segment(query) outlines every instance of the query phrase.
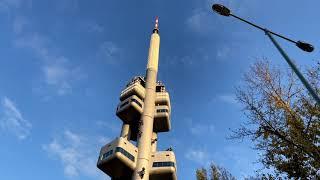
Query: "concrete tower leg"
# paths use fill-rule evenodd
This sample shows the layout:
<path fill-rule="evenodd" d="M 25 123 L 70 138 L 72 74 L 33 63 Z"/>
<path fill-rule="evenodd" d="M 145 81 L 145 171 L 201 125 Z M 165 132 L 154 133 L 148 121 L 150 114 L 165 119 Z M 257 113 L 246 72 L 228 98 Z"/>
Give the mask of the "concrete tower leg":
<path fill-rule="evenodd" d="M 130 140 L 131 130 L 130 129 L 130 125 L 128 124 L 123 123 L 121 132 L 120 137 L 126 138 L 129 142 Z"/>
<path fill-rule="evenodd" d="M 153 132 L 152 135 L 152 151 L 153 153 L 157 151 L 157 140 L 158 136 L 157 138 L 157 133 Z"/>

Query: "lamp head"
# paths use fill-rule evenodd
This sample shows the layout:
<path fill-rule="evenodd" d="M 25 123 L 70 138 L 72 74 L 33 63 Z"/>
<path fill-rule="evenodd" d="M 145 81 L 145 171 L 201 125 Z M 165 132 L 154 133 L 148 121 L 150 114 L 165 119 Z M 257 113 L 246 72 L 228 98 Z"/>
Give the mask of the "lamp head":
<path fill-rule="evenodd" d="M 303 50 L 304 51 L 308 52 L 312 52 L 314 49 L 314 48 L 311 44 L 301 41 L 297 41 L 296 44 L 296 46 Z"/>
<path fill-rule="evenodd" d="M 224 16 L 230 16 L 231 12 L 228 8 L 220 4 L 213 4 L 212 6 L 212 10 L 217 13 Z"/>

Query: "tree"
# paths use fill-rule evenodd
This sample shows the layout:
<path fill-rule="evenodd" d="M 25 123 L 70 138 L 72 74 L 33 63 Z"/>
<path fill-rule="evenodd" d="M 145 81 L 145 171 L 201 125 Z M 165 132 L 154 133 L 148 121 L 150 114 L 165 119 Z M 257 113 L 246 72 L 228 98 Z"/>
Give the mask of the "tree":
<path fill-rule="evenodd" d="M 208 180 L 207 173 L 206 169 L 204 168 L 199 168 L 201 169 L 197 169 L 196 172 L 196 176 L 197 180 Z"/>
<path fill-rule="evenodd" d="M 244 75 L 244 83 L 241 87 L 237 88 L 237 100 L 244 106 L 243 110 L 248 119 L 239 128 L 233 131 L 231 138 L 250 138 L 254 143 L 254 147 L 263 152 L 260 159 L 265 168 L 273 168 L 277 174 L 283 174 L 289 178 L 300 178 L 304 179 L 319 178 L 317 172 L 320 168 L 320 108 L 308 93 L 300 82 L 292 72 L 284 72 L 274 67 L 271 67 L 269 63 L 265 61 L 256 63 L 252 66 L 249 72 Z M 308 70 L 307 75 L 309 81 L 315 90 L 320 94 L 320 66 L 319 62 L 317 66 Z"/>
<path fill-rule="evenodd" d="M 224 168 L 220 166 L 218 166 L 213 163 L 212 162 L 209 168 L 209 174 L 210 180 L 235 180 L 235 177 L 228 171 Z M 208 171 L 204 168 L 199 168 L 201 169 L 197 169 L 196 174 L 197 180 L 209 180 L 207 172 Z"/>

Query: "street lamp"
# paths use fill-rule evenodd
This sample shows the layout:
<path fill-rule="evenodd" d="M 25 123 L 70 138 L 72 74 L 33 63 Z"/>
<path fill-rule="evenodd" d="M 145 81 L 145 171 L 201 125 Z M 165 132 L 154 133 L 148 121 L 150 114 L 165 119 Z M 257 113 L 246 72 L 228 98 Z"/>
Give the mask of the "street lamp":
<path fill-rule="evenodd" d="M 265 34 L 269 37 L 272 42 L 289 65 L 298 77 L 309 92 L 316 101 L 319 106 L 320 104 L 320 99 L 318 95 L 295 65 L 290 59 L 289 57 L 276 41 L 273 37 L 272 35 L 274 35 L 281 38 L 293 43 L 302 50 L 307 52 L 311 52 L 315 49 L 314 48 L 311 44 L 301 41 L 295 41 L 279 34 L 273 32 L 265 28 L 263 28 L 237 16 L 232 14 L 230 10 L 226 7 L 222 5 L 218 4 L 213 4 L 212 7 L 213 11 L 223 16 L 231 16 L 237 19 L 265 32 Z"/>

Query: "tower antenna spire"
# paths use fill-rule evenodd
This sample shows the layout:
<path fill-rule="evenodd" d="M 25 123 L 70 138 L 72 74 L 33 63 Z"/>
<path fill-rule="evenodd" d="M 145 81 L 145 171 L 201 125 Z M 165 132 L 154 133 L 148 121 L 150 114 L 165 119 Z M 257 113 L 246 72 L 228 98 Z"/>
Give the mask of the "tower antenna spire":
<path fill-rule="evenodd" d="M 154 33 L 158 33 L 159 31 L 159 18 L 160 17 L 156 16 L 154 29 L 153 32 Z"/>

